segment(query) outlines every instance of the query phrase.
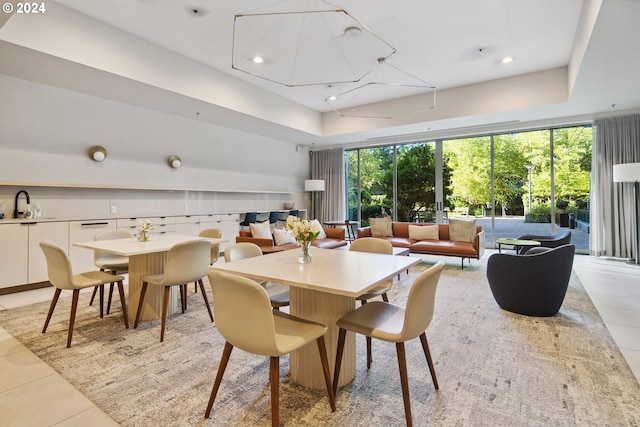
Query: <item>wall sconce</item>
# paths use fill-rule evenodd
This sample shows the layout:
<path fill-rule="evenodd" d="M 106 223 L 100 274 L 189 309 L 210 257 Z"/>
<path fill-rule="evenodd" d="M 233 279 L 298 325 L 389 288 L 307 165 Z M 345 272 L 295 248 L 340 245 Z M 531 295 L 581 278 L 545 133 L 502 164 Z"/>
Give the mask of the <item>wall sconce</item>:
<path fill-rule="evenodd" d="M 181 159 L 179 156 L 173 155 L 168 158 L 168 163 L 171 168 L 177 169 L 181 167 L 182 163 Z"/>
<path fill-rule="evenodd" d="M 89 152 L 89 156 L 91 160 L 98 162 L 102 162 L 107 156 L 107 152 L 105 148 L 101 146 L 94 146 L 90 148 Z"/>

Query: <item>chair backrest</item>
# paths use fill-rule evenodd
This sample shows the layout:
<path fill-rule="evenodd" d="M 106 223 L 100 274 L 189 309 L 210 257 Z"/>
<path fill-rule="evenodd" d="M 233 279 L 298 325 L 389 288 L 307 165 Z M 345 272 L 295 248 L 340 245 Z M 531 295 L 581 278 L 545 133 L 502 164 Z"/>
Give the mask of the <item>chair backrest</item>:
<path fill-rule="evenodd" d="M 253 243 L 249 242 L 241 242 L 226 247 L 224 253 L 225 262 L 230 262 L 243 259 L 262 255 L 262 251 L 259 246 Z"/>
<path fill-rule="evenodd" d="M 221 238 L 222 234 L 221 230 L 216 228 L 203 229 L 199 234 L 199 237 L 214 238 Z M 210 263 L 213 264 L 218 260 L 220 251 L 219 244 L 212 244 L 210 254 Z"/>
<path fill-rule="evenodd" d="M 121 264 L 128 261 L 127 257 L 112 254 L 97 250 L 94 250 L 94 262 L 97 267 L 101 268 L 105 264 Z M 106 231 L 97 233 L 94 237 L 94 241 L 132 238 L 133 236 L 130 232 L 121 230 L 119 231 Z"/>
<path fill-rule="evenodd" d="M 269 223 L 272 224 L 276 224 L 278 221 L 280 216 L 280 212 L 278 211 L 271 211 L 269 217 Z"/>
<path fill-rule="evenodd" d="M 244 221 L 242 221 L 241 225 L 246 225 L 257 222 L 257 212 L 247 212 L 245 215 Z"/>
<path fill-rule="evenodd" d="M 443 261 L 440 261 L 433 266 L 419 275 L 415 280 L 410 290 L 408 295 L 403 329 L 401 333 L 405 341 L 415 338 L 424 332 L 430 323 L 434 314 L 435 296 L 436 288 L 440 277 L 445 265 Z"/>
<path fill-rule="evenodd" d="M 208 275 L 213 294 L 214 308 L 217 330 L 232 345 L 250 353 L 267 356 L 274 356 L 279 354 L 275 333 L 275 327 L 270 300 L 266 290 L 253 280 L 219 271 L 212 267 Z"/>
<path fill-rule="evenodd" d="M 289 216 L 294 216 L 298 217 L 299 215 L 299 210 L 297 209 L 293 210 L 290 210 L 289 212 Z"/>
<path fill-rule="evenodd" d="M 169 284 L 185 284 L 196 281 L 203 278 L 207 275 L 210 262 L 210 242 L 205 240 L 193 240 L 173 245 L 168 252 L 166 260 L 163 282 Z"/>
<path fill-rule="evenodd" d="M 372 253 L 389 254 L 393 254 L 393 245 L 389 241 L 381 239 L 370 237 L 366 237 L 362 238 L 359 238 L 350 243 L 349 251 L 367 252 Z"/>
<path fill-rule="evenodd" d="M 67 256 L 62 249 L 54 245 L 44 242 L 40 242 L 40 246 L 44 253 L 47 264 L 48 278 L 52 285 L 60 289 L 75 289 L 72 270 L 70 262 Z"/>

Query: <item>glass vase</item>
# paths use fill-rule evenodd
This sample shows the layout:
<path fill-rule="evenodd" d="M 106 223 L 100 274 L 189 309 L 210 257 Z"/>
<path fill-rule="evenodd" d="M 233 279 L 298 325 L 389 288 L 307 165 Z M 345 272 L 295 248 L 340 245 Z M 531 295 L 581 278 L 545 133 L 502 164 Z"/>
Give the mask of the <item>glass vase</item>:
<path fill-rule="evenodd" d="M 147 232 L 143 230 L 140 230 L 138 235 L 137 240 L 140 242 L 146 242 L 148 239 Z"/>
<path fill-rule="evenodd" d="M 310 250 L 310 241 L 302 241 L 300 242 L 301 246 L 299 258 L 299 262 L 302 264 L 308 264 L 312 262 L 312 256 Z"/>

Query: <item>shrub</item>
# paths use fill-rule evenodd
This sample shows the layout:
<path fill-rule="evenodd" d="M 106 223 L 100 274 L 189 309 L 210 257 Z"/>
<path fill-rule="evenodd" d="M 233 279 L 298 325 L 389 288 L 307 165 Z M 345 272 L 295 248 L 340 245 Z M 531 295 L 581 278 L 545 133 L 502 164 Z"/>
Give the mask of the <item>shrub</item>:
<path fill-rule="evenodd" d="M 534 206 L 529 213 L 525 216 L 525 223 L 550 223 L 551 221 L 550 208 L 547 206 L 538 205 L 540 206 Z"/>

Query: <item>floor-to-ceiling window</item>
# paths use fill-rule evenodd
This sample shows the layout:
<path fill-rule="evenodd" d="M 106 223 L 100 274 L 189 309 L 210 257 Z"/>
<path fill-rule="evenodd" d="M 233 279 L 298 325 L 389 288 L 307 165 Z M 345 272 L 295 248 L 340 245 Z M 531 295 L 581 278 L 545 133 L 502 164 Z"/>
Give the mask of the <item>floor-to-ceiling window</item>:
<path fill-rule="evenodd" d="M 424 222 L 446 221 L 448 217 L 465 216 L 474 217 L 485 228 L 488 246 L 501 237 L 516 237 L 520 234 L 549 234 L 565 229 L 572 229 L 573 242 L 578 250 L 588 250 L 589 214 L 589 183 L 592 135 L 590 125 L 563 128 L 536 130 L 370 148 L 346 150 L 349 219 L 360 220 L 362 225 L 367 225 L 370 217 L 392 215 L 394 220 Z"/>

